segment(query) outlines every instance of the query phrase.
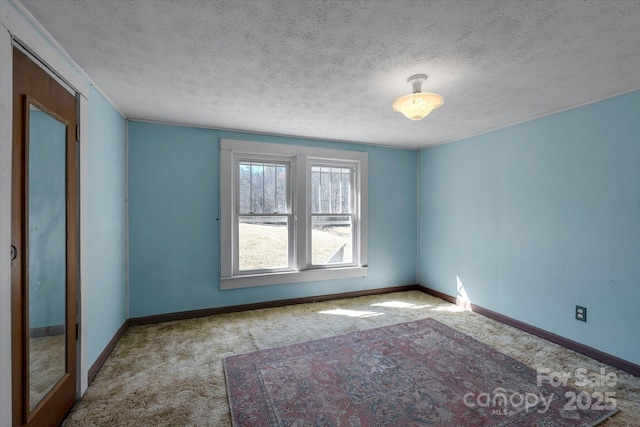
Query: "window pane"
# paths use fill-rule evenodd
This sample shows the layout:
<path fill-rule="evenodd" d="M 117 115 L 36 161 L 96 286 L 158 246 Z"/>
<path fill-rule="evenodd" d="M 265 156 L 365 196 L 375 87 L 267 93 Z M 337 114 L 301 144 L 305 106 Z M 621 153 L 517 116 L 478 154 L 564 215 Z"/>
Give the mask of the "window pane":
<path fill-rule="evenodd" d="M 337 168 L 331 168 L 331 178 L 330 211 L 332 213 L 342 213 L 342 202 L 341 204 L 342 192 L 341 169 Z"/>
<path fill-rule="evenodd" d="M 353 258 L 352 237 L 352 229 L 351 216 L 312 216 L 312 239 L 311 243 L 312 261 L 313 265 L 341 263 L 351 263 Z"/>
<path fill-rule="evenodd" d="M 279 213 L 288 213 L 289 211 L 287 200 L 287 169 L 285 165 L 276 165 L 276 189 L 275 193 L 276 203 L 276 211 Z"/>
<path fill-rule="evenodd" d="M 263 186 L 264 164 L 258 163 L 251 163 L 251 169 L 250 206 L 250 213 L 263 213 Z"/>
<path fill-rule="evenodd" d="M 288 268 L 288 218 L 281 216 L 241 216 L 239 220 L 239 270 L 243 271 Z"/>
<path fill-rule="evenodd" d="M 311 201 L 311 212 L 321 212 L 320 206 L 321 206 L 320 181 L 320 167 L 312 167 L 311 176 L 311 188 L 312 188 L 310 197 Z"/>
<path fill-rule="evenodd" d="M 244 213 L 249 213 L 251 209 L 251 197 L 250 193 L 251 183 L 251 169 L 250 164 L 244 163 L 240 163 L 239 168 L 239 212 Z"/>
<path fill-rule="evenodd" d="M 287 196 L 288 192 L 287 185 L 287 173 L 288 169 L 286 164 L 276 163 L 254 162 L 239 162 L 238 206 L 240 214 L 263 214 L 288 213 L 288 209 Z"/>
<path fill-rule="evenodd" d="M 311 209 L 313 213 L 351 213 L 351 178 L 352 170 L 349 168 L 344 168 L 313 166 L 311 170 Z"/>
<path fill-rule="evenodd" d="M 275 192 L 276 188 L 275 181 L 276 183 L 276 170 L 275 165 L 271 164 L 264 164 L 263 174 L 264 178 L 263 179 L 264 186 L 263 187 L 263 209 L 262 213 L 271 214 L 276 212 L 275 208 L 276 204 Z"/>
<path fill-rule="evenodd" d="M 341 180 L 342 190 L 341 195 L 342 213 L 351 213 L 351 170 L 347 170 L 343 169 L 341 176 Z"/>
<path fill-rule="evenodd" d="M 322 167 L 320 173 L 320 185 L 321 201 L 320 212 L 327 213 L 331 213 L 330 204 L 330 195 L 331 185 L 330 172 L 330 168 Z"/>

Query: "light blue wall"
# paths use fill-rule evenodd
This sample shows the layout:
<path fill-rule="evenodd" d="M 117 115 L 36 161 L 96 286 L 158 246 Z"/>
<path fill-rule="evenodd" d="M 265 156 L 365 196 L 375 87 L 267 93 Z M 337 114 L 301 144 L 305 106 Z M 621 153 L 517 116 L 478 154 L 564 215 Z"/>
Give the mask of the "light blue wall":
<path fill-rule="evenodd" d="M 424 150 L 419 153 L 419 283 L 455 297 L 459 280 L 472 303 L 579 342 L 640 365 L 640 336 L 638 332 L 640 289 L 640 92 L 635 92 L 464 140 Z M 588 307 L 588 323 L 582 323 L 574 319 L 575 304 Z"/>
<path fill-rule="evenodd" d="M 88 344 L 87 357 L 91 366 L 127 318 L 126 259 L 126 164 L 125 147 L 126 123 L 122 116 L 92 87 L 90 92 L 89 105 L 88 180 L 87 184 L 88 194 L 87 266 L 86 307 Z"/>
<path fill-rule="evenodd" d="M 129 122 L 130 314 L 132 318 L 166 313 L 226 306 L 412 284 L 416 283 L 416 151 L 257 135 L 136 122 Z M 367 278 L 268 286 L 223 291 L 219 290 L 220 263 L 219 258 L 219 138 L 231 138 L 276 143 L 285 143 L 365 151 L 369 153 L 369 274 Z"/>

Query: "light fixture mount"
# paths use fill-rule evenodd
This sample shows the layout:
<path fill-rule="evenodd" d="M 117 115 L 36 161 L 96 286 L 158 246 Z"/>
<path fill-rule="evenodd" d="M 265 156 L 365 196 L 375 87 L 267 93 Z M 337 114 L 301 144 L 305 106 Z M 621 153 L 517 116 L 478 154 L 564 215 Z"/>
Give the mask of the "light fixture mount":
<path fill-rule="evenodd" d="M 412 85 L 413 89 L 413 93 L 420 93 L 421 91 L 422 84 L 427 80 L 428 76 L 425 74 L 416 74 L 407 78 L 407 83 L 413 84 Z"/>
<path fill-rule="evenodd" d="M 396 99 L 392 105 L 393 110 L 401 113 L 411 120 L 420 120 L 425 117 L 435 109 L 440 107 L 444 102 L 442 96 L 434 93 L 422 93 L 422 85 L 427 79 L 427 74 L 416 74 L 407 78 L 407 83 L 411 84 L 413 89 L 412 93 Z"/>

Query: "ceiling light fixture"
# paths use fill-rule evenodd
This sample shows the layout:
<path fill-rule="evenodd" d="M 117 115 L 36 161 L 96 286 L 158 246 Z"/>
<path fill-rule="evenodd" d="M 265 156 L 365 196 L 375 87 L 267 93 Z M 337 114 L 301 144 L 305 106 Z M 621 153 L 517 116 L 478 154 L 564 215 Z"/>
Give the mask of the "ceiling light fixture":
<path fill-rule="evenodd" d="M 418 74 L 408 77 L 407 82 L 412 84 L 414 93 L 403 96 L 395 100 L 392 106 L 393 110 L 401 113 L 408 118 L 412 120 L 421 120 L 429 114 L 435 109 L 443 105 L 444 101 L 442 96 L 434 93 L 422 93 L 421 90 L 422 83 L 427 80 L 427 75 L 423 74 Z"/>

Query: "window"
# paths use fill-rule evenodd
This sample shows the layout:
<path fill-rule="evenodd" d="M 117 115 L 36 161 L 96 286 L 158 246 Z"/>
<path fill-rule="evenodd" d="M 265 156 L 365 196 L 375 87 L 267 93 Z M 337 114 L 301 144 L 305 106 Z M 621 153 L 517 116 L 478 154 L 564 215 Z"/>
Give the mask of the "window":
<path fill-rule="evenodd" d="M 353 259 L 353 234 L 352 229 L 355 222 L 351 183 L 353 181 L 354 169 L 349 167 L 334 167 L 330 164 L 311 164 L 311 190 L 310 194 L 311 204 L 311 265 L 318 265 L 344 263 L 350 264 Z"/>
<path fill-rule="evenodd" d="M 278 144 L 271 144 L 222 139 L 221 144 L 221 223 L 221 290 L 262 285 L 367 276 L 367 154 L 362 152 L 334 150 Z"/>
<path fill-rule="evenodd" d="M 252 272 L 286 270 L 290 269 L 291 263 L 292 246 L 289 237 L 290 226 L 292 219 L 288 180 L 290 168 L 288 162 L 259 162 L 240 160 L 236 163 L 238 175 L 237 196 L 237 213 L 234 218 L 237 220 L 238 272 Z"/>

